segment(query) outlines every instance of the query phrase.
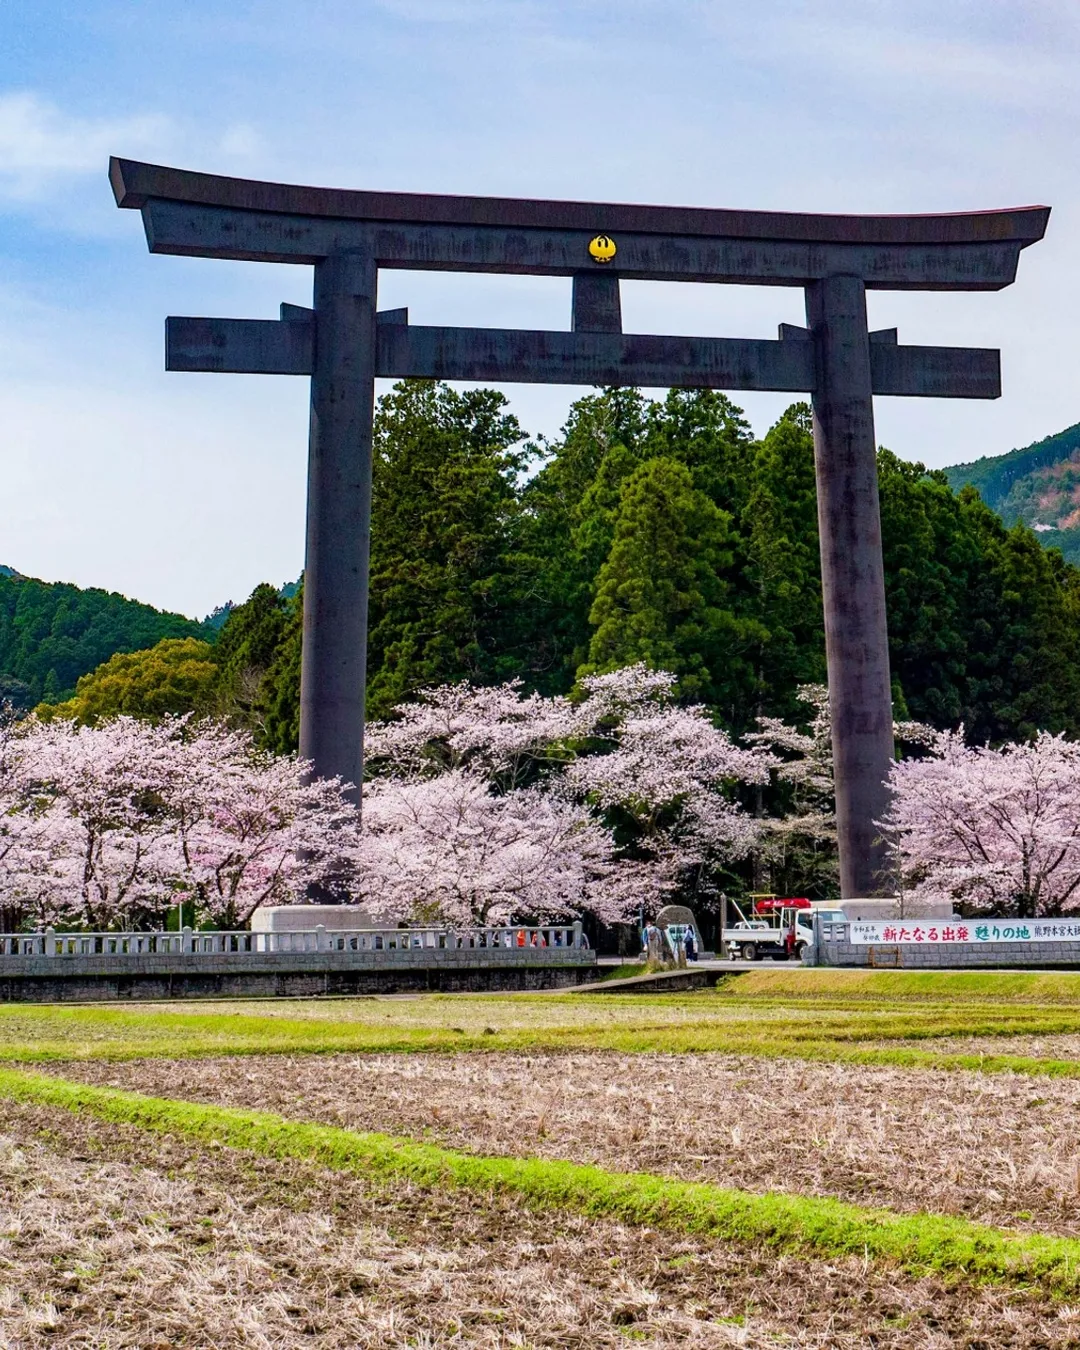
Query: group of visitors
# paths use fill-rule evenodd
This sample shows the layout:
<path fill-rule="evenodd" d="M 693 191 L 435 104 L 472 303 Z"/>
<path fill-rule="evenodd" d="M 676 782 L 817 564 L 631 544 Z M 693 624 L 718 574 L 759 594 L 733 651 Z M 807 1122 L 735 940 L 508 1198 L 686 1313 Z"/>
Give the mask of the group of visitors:
<path fill-rule="evenodd" d="M 684 956 L 687 962 L 696 962 L 698 958 L 699 946 L 693 925 L 677 925 L 662 929 L 649 920 L 644 927 L 642 935 L 642 952 L 650 963 L 660 964 L 673 959 L 679 964 L 680 955 Z"/>

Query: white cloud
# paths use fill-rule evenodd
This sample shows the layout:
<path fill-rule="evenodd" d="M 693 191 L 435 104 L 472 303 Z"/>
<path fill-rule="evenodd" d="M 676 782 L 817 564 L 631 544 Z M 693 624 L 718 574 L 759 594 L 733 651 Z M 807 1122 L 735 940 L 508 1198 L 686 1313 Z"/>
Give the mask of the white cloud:
<path fill-rule="evenodd" d="M 880 107 L 918 97 L 981 105 L 1000 115 L 1007 110 L 1041 113 L 1052 110 L 1067 116 L 1076 112 L 1076 66 L 1080 53 L 1080 15 L 1073 0 L 1040 0 L 1040 11 L 1024 15 L 1014 4 L 986 3 L 946 6 L 902 0 L 838 0 L 830 6 L 806 6 L 796 0 L 770 0 L 771 23 L 760 24 L 751 10 L 715 12 L 707 4 L 702 12 L 716 36 L 722 36 L 726 45 L 765 65 L 791 67 L 801 79 L 812 79 L 826 116 L 835 120 L 837 98 L 872 97 Z M 949 125 L 937 129 L 948 137 Z"/>
<path fill-rule="evenodd" d="M 218 148 L 223 155 L 233 159 L 249 159 L 264 153 L 265 147 L 263 139 L 255 128 L 248 123 L 236 123 L 226 129 L 220 140 Z"/>
<path fill-rule="evenodd" d="M 127 154 L 148 152 L 168 144 L 173 126 L 168 118 L 153 113 L 130 117 L 95 119 L 70 116 L 32 91 L 0 93 L 0 193 L 22 200 L 41 196 L 59 182 L 74 176 L 102 172 L 109 154 L 121 149 Z"/>

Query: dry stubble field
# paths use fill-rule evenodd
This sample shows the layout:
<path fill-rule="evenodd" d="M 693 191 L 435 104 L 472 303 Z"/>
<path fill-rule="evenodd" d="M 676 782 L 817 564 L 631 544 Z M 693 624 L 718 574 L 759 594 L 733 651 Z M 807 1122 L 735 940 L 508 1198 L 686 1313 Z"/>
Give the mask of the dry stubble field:
<path fill-rule="evenodd" d="M 482 996 L 74 1009 L 0 1007 L 0 1344 L 13 1347 L 594 1346 L 1034 1347 L 1080 1345 L 1080 1063 L 1080 976 L 838 977 L 799 971 L 738 976 L 718 991 L 679 996 Z M 831 1198 L 873 1210 L 865 1244 Z M 441 1157 L 494 1159 L 494 1171 L 465 1178 Z M 271 1117 L 338 1128 L 290 1141 Z M 569 1184 L 543 1161 L 517 1166 L 514 1158 L 593 1165 Z M 704 1183 L 683 1206 L 664 1204 L 680 1180 Z M 989 1256 L 994 1243 L 1020 1243 L 1021 1265 Z M 648 1203 L 617 1198 L 622 1186 L 655 1188 Z M 786 1206 L 782 1222 L 758 1211 L 769 1194 Z M 877 1226 L 893 1223 L 902 1237 L 874 1248 Z M 368 1151 L 360 1163 L 337 1150 L 342 1139 Z M 226 1109 L 210 1117 L 176 1101 Z M 1043 1253 L 1041 1234 L 1066 1240 Z M 932 1216 L 961 1219 L 955 1234 Z"/>

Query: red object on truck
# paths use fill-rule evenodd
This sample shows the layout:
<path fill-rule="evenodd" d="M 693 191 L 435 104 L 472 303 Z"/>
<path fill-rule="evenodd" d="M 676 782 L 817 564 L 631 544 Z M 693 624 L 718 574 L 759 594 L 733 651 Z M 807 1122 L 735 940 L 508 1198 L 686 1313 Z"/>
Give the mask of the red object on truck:
<path fill-rule="evenodd" d="M 811 901 L 806 897 L 786 898 L 771 896 L 754 900 L 754 913 L 766 913 L 773 912 L 787 908 L 800 909 L 811 909 Z"/>

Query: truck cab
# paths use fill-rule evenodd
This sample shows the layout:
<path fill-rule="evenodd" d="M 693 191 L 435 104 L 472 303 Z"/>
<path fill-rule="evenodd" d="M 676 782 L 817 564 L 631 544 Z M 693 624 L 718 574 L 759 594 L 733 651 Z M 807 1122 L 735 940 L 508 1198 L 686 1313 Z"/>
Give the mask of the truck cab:
<path fill-rule="evenodd" d="M 802 958 L 807 947 L 813 942 L 815 913 L 826 923 L 846 923 L 846 916 L 837 902 L 811 902 L 807 897 L 782 897 L 770 894 L 751 895 L 749 909 L 745 911 L 731 901 L 738 919 L 729 926 L 725 921 L 722 936 L 729 958 L 754 961 L 766 956 L 782 960 Z"/>

